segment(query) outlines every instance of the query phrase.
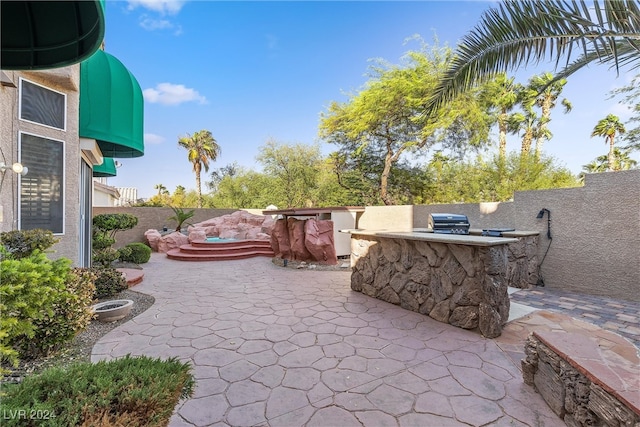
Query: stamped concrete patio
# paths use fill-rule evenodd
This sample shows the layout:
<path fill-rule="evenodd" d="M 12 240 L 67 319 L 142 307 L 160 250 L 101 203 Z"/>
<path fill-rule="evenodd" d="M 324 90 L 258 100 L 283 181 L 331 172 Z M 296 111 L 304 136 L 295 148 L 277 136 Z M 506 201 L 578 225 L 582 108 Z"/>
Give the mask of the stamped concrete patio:
<path fill-rule="evenodd" d="M 263 258 L 193 264 L 167 259 L 164 254 L 154 253 L 145 268 L 145 280 L 134 290 L 153 295 L 157 301 L 150 309 L 103 337 L 93 349 L 92 361 L 115 358 L 129 354 L 167 358 L 174 356 L 191 363 L 197 383 L 195 395 L 179 403 L 171 420 L 170 426 L 448 426 L 452 425 L 543 426 L 564 426 L 562 422 L 532 388 L 524 384 L 512 346 L 508 352 L 501 348 L 499 340 L 484 339 L 479 333 L 459 329 L 424 316 L 350 290 L 350 272 L 284 269 Z"/>

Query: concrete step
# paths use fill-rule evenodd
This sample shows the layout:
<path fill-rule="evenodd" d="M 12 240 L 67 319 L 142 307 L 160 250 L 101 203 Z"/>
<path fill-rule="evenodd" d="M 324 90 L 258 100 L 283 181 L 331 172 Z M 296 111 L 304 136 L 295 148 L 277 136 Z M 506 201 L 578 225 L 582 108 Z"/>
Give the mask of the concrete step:
<path fill-rule="evenodd" d="M 261 250 L 272 251 L 271 246 L 269 245 L 255 245 L 249 243 L 245 244 L 240 244 L 219 246 L 216 244 L 206 246 L 189 244 L 181 245 L 179 249 L 184 253 L 198 254 L 215 253 L 239 253 L 254 250 Z"/>
<path fill-rule="evenodd" d="M 167 252 L 167 257 L 171 259 L 185 261 L 211 261 L 232 260 L 249 258 L 259 256 L 273 257 L 275 254 L 270 248 L 266 249 L 256 248 L 250 248 L 240 251 L 235 251 L 227 252 L 218 250 L 199 253 L 194 253 L 184 252 L 180 249 L 172 249 Z"/>
<path fill-rule="evenodd" d="M 238 240 L 222 242 L 193 241 L 189 244 L 193 247 L 204 248 L 223 248 L 244 247 L 248 245 L 254 247 L 258 247 L 271 248 L 271 244 L 270 241 L 264 240 L 256 240 L 246 239 L 244 240 Z"/>

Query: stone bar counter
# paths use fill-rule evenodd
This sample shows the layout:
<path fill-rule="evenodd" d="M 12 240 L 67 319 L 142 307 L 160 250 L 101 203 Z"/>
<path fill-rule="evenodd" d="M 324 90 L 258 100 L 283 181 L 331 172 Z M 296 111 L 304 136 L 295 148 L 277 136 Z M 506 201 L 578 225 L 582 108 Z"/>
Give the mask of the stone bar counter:
<path fill-rule="evenodd" d="M 351 289 L 429 316 L 436 320 L 466 329 L 478 329 L 483 336 L 490 338 L 500 336 L 503 325 L 508 321 L 510 304 L 507 290 L 510 276 L 518 276 L 522 274 L 510 274 L 510 266 L 519 261 L 513 251 L 534 256 L 537 248 L 525 239 L 534 236 L 537 245 L 537 233 L 524 233 L 516 237 L 492 237 L 473 235 L 436 234 L 417 229 L 413 231 L 396 231 L 351 229 L 341 231 L 351 233 Z"/>

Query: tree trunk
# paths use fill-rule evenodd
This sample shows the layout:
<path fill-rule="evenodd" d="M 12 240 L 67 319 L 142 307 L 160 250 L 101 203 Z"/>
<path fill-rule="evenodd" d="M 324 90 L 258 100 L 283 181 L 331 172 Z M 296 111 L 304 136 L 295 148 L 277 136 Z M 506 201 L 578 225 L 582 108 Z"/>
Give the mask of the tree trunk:
<path fill-rule="evenodd" d="M 196 178 L 196 182 L 198 201 L 198 208 L 202 208 L 202 204 L 201 183 L 201 179 L 200 175 L 201 169 L 201 165 L 198 163 L 196 163 L 194 168 L 195 170 Z"/>
<path fill-rule="evenodd" d="M 531 129 L 527 129 L 523 137 L 521 149 L 521 155 L 524 156 L 528 155 L 530 151 L 533 137 Z"/>
<path fill-rule="evenodd" d="M 614 137 L 612 134 L 609 138 L 610 147 L 608 155 L 608 164 L 609 162 L 608 169 L 610 171 L 614 171 L 616 170 L 615 165 L 615 160 L 614 141 Z"/>
<path fill-rule="evenodd" d="M 503 111 L 500 115 L 498 119 L 499 131 L 499 159 L 501 163 L 506 157 L 506 148 L 507 140 L 506 142 L 507 128 L 507 114 Z"/>
<path fill-rule="evenodd" d="M 388 147 L 385 157 L 383 170 L 381 175 L 380 188 L 380 192 L 381 198 L 385 205 L 392 205 L 393 201 L 388 194 L 388 180 L 392 164 L 392 155 L 390 147 Z"/>

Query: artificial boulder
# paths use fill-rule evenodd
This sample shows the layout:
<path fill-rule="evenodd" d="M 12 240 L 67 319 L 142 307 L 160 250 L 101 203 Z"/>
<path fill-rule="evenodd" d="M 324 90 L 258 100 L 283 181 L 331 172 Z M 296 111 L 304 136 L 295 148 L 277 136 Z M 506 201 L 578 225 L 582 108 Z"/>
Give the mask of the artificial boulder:
<path fill-rule="evenodd" d="M 312 259 L 311 255 L 305 245 L 305 226 L 304 228 L 305 221 L 292 218 L 287 218 L 287 226 L 293 259 L 300 261 L 308 261 Z"/>
<path fill-rule="evenodd" d="M 304 229 L 305 247 L 314 259 L 325 264 L 332 265 L 337 264 L 337 258 L 335 250 L 333 230 L 333 221 L 309 219 L 304 223 Z"/>
<path fill-rule="evenodd" d="M 150 247 L 152 250 L 157 252 L 158 250 L 159 243 L 162 237 L 159 231 L 154 229 L 148 229 L 144 234 L 144 235 L 148 242 Z"/>
<path fill-rule="evenodd" d="M 328 220 L 317 220 L 313 219 L 301 220 L 294 218 L 277 220 L 272 230 L 271 239 L 271 245 L 277 257 L 290 260 L 317 262 L 324 264 L 333 265 L 337 264 L 337 260 L 334 243 L 333 232 L 333 222 Z"/>
<path fill-rule="evenodd" d="M 260 240 L 269 240 L 274 221 L 270 216 L 256 215 L 240 210 L 230 214 L 210 219 L 193 225 L 189 227 L 189 232 L 196 231 L 203 231 L 206 236 L 225 238 Z"/>
<path fill-rule="evenodd" d="M 185 245 L 189 243 L 188 237 L 180 232 L 174 232 L 164 236 L 159 240 L 158 245 L 158 252 L 166 253 L 170 249 L 178 248 L 182 245 Z"/>

